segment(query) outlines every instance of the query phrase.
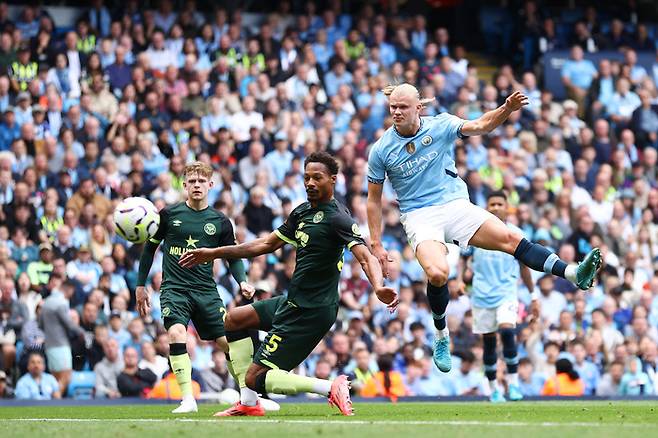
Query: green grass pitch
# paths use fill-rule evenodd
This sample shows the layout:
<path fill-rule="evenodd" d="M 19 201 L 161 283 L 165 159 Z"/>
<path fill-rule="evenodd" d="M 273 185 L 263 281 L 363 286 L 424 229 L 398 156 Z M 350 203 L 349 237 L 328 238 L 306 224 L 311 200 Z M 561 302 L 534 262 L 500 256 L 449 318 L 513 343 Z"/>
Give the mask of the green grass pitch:
<path fill-rule="evenodd" d="M 424 437 L 470 437 L 485 438 L 494 437 L 549 438 L 584 437 L 658 436 L 658 402 L 584 402 L 556 401 L 535 403 L 527 402 L 494 405 L 482 402 L 472 403 L 357 403 L 355 417 L 345 417 L 325 404 L 282 404 L 279 412 L 269 414 L 264 418 L 213 418 L 212 414 L 226 406 L 201 404 L 199 413 L 176 417 L 169 413 L 175 405 L 93 406 L 72 407 L 12 407 L 0 408 L 0 437 L 78 437 L 85 438 L 108 437 L 116 438 L 129 437 L 174 437 L 289 438 L 298 436 L 311 437 L 407 438 Z"/>

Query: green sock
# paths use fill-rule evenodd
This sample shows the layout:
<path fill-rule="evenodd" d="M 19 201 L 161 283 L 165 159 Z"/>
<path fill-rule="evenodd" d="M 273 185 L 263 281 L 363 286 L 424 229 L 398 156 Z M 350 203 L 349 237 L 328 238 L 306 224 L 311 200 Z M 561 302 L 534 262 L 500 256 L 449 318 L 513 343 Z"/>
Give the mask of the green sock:
<path fill-rule="evenodd" d="M 192 386 L 192 377 L 191 379 L 192 365 L 188 353 L 177 355 L 170 355 L 169 360 L 170 358 L 171 367 L 176 377 L 176 379 L 180 387 L 183 398 L 193 395 Z"/>
<path fill-rule="evenodd" d="M 299 393 L 310 392 L 325 396 L 328 396 L 331 390 L 331 381 L 297 375 L 283 370 L 274 369 L 267 371 L 265 382 L 265 387 L 268 392 L 289 395 L 294 395 Z"/>
<path fill-rule="evenodd" d="M 250 337 L 231 342 L 229 344 L 230 365 L 229 370 L 234 378 L 238 383 L 240 388 L 246 388 L 245 377 L 248 369 L 252 362 L 254 352 L 252 339 Z"/>

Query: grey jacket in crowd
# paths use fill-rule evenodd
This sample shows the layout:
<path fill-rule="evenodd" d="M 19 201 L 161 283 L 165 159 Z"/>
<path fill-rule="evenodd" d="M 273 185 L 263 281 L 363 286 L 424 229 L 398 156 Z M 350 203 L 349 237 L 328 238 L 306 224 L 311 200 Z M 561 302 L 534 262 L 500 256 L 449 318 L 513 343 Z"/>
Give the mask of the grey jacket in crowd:
<path fill-rule="evenodd" d="M 75 335 L 79 335 L 83 334 L 83 330 L 74 324 L 69 314 L 70 307 L 68 301 L 62 292 L 54 290 L 44 302 L 39 320 L 39 326 L 44 331 L 45 337 L 44 347 L 47 349 L 55 347 L 70 346 L 69 337 Z"/>

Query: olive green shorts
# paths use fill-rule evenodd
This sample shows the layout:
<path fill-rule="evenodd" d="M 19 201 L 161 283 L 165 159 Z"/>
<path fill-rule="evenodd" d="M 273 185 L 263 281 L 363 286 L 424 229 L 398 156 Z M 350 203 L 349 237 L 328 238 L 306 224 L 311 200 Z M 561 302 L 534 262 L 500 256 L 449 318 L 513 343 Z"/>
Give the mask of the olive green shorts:
<path fill-rule="evenodd" d="M 202 340 L 213 340 L 225 336 L 224 321 L 226 310 L 223 302 L 217 290 L 199 291 L 190 292 L 172 289 L 162 292 L 160 300 L 164 325 L 167 330 L 175 324 L 181 324 L 186 327 L 191 319 Z"/>
<path fill-rule="evenodd" d="M 259 316 L 260 322 L 259 329 L 269 331 L 254 358 L 254 363 L 274 369 L 292 370 L 304 361 L 327 333 L 335 322 L 338 309 L 338 305 L 315 308 L 301 308 L 286 299 L 286 297 L 281 296 L 276 298 L 255 302 L 253 306 Z"/>

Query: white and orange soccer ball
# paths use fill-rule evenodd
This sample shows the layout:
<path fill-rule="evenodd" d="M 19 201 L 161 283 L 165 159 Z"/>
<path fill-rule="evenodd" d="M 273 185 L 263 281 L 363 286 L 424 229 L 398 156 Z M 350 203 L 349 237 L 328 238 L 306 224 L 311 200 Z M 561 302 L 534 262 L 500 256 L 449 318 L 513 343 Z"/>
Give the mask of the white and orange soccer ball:
<path fill-rule="evenodd" d="M 122 201 L 115 209 L 113 218 L 115 229 L 118 235 L 133 243 L 142 243 L 153 237 L 159 228 L 160 218 L 159 212 L 152 202 L 147 199 L 139 197 L 130 197 Z"/>

